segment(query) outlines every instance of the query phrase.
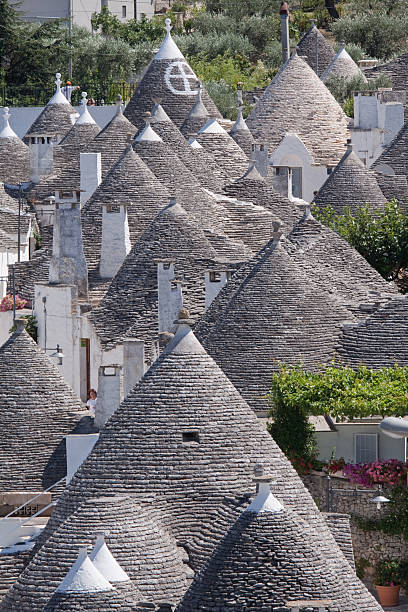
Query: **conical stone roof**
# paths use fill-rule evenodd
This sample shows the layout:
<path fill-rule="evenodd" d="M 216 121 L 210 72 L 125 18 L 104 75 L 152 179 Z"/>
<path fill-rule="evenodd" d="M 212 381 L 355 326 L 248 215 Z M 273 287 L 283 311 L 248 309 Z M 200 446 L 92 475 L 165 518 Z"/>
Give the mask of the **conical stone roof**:
<path fill-rule="evenodd" d="M 238 144 L 248 157 L 250 157 L 252 150 L 252 146 L 255 142 L 253 137 L 243 117 L 242 111 L 242 107 L 238 107 L 238 117 L 236 121 L 231 129 L 229 133 L 236 143 Z"/>
<path fill-rule="evenodd" d="M 82 92 L 82 104 L 79 116 L 75 123 L 67 133 L 59 144 L 62 146 L 81 150 L 92 140 L 97 136 L 100 131 L 100 128 L 90 114 L 87 107 L 86 92 Z"/>
<path fill-rule="evenodd" d="M 406 340 L 408 336 L 407 314 L 408 304 L 406 295 L 397 297 L 373 313 L 363 322 L 358 325 L 345 327 L 338 352 L 342 360 L 346 363 L 356 367 L 362 363 L 370 368 L 392 367 L 396 364 L 403 366 L 408 366 L 408 353 Z"/>
<path fill-rule="evenodd" d="M 192 217 L 176 201 L 172 201 L 157 216 L 141 237 L 135 244 L 111 284 L 99 307 L 92 312 L 91 318 L 103 345 L 110 348 L 119 342 L 128 329 L 134 325 L 136 337 L 152 343 L 157 336 L 158 330 L 157 301 L 157 260 L 173 261 L 175 265 L 175 278 L 183 281 L 183 298 L 190 306 L 192 315 L 197 318 L 204 312 L 205 302 L 205 289 L 204 274 L 206 270 L 214 266 L 218 258 L 218 254 Z M 241 261 L 249 255 L 244 251 Z M 124 302 L 128 306 L 123 309 Z"/>
<path fill-rule="evenodd" d="M 70 130 L 73 124 L 73 116 L 76 112 L 61 91 L 61 75 L 57 72 L 56 79 L 56 92 L 27 131 L 24 140 L 26 141 L 28 136 L 42 135 L 46 135 L 54 137 L 64 137 L 66 133 Z"/>
<path fill-rule="evenodd" d="M 2 112 L 0 128 L 0 181 L 12 184 L 16 184 L 22 181 L 28 181 L 30 172 L 30 156 L 28 147 L 17 135 L 11 128 L 9 124 L 10 113 L 8 108 L 3 108 Z"/>
<path fill-rule="evenodd" d="M 386 74 L 391 80 L 392 87 L 394 91 L 407 91 L 408 73 L 408 53 L 405 53 L 387 62 L 368 69 L 364 70 L 364 74 L 369 78 L 373 78 L 379 74 Z"/>
<path fill-rule="evenodd" d="M 99 612 L 138 612 L 142 609 L 135 603 L 128 601 L 117 590 L 108 591 L 93 593 L 56 593 L 44 609 L 43 612 L 95 612 L 96 610 Z"/>
<path fill-rule="evenodd" d="M 109 123 L 100 131 L 93 141 L 88 144 L 85 152 L 101 152 L 102 174 L 104 176 L 116 162 L 122 154 L 128 142 L 128 135 L 133 138 L 137 131 L 136 127 L 123 115 L 122 109 L 122 105 L 118 104 L 116 113 Z"/>
<path fill-rule="evenodd" d="M 166 36 L 158 52 L 150 64 L 125 110 L 125 116 L 138 127 L 143 126 L 143 114 L 150 110 L 153 98 L 161 98 L 163 109 L 179 128 L 187 116 L 196 99 L 196 84 L 198 79 L 170 35 L 171 27 L 170 19 L 166 19 Z M 201 95 L 205 104 L 212 116 L 221 118 L 220 112 L 204 88 Z"/>
<path fill-rule="evenodd" d="M 269 484 L 259 479 L 259 492 L 253 501 L 240 516 L 225 535 L 210 558 L 195 579 L 177 608 L 177 612 L 194 612 L 198 610 L 219 610 L 222 601 L 222 610 L 249 610 L 253 611 L 283 609 L 287 601 L 304 600 L 327 600 L 331 602 L 330 609 L 345 609 L 358 612 L 358 608 L 343 590 L 332 567 L 328 566 L 323 553 L 304 538 L 305 523 L 288 508 L 282 506 L 270 491 Z"/>
<path fill-rule="evenodd" d="M 408 163 L 406 155 L 406 151 L 408 146 L 408 121 L 406 121 L 401 129 L 385 149 L 373 165 L 373 169 L 379 168 L 383 165 L 387 165 L 391 167 L 397 175 L 405 175 L 408 179 Z"/>
<path fill-rule="evenodd" d="M 320 77 L 335 55 L 335 51 L 325 37 L 321 33 L 312 21 L 312 24 L 297 44 L 298 54 L 305 58 L 310 67 L 316 72 Z"/>
<path fill-rule="evenodd" d="M 96 269 L 99 265 L 102 230 L 102 204 L 127 204 L 127 209 L 130 237 L 132 244 L 136 241 L 161 209 L 168 203 L 168 193 L 166 189 L 129 145 L 83 208 L 82 213 L 82 221 L 84 248 L 89 270 Z"/>
<path fill-rule="evenodd" d="M 343 77 L 347 79 L 357 76 L 361 76 L 366 82 L 366 78 L 358 66 L 350 56 L 345 48 L 345 43 L 342 43 L 339 51 L 333 58 L 321 76 L 322 81 L 325 82 L 333 76 Z"/>
<path fill-rule="evenodd" d="M 304 539 L 320 549 L 335 572 L 344 592 L 348 592 L 361 610 L 378 611 L 379 607 L 356 577 L 334 540 L 308 492 L 288 461 L 230 382 L 197 340 L 186 321 L 182 319 L 176 335 L 159 358 L 108 421 L 100 434 L 99 441 L 73 478 L 60 499 L 48 524 L 46 534 L 50 535 L 67 515 L 71 514 L 85 498 L 106 493 L 134 492 L 142 503 L 144 495 L 154 495 L 154 507 L 160 514 L 163 527 L 171 530 L 180 545 L 188 550 L 190 566 L 198 570 L 235 520 L 225 514 L 221 528 L 215 521 L 220 504 L 229 499 L 233 508 L 248 504 L 247 497 L 241 492 L 253 488 L 252 480 L 253 468 L 261 463 L 265 470 L 273 471 L 279 501 L 305 520 Z"/>
<path fill-rule="evenodd" d="M 255 410 L 266 407 L 265 395 L 269 390 L 273 372 L 279 367 L 279 362 L 293 364 L 302 361 L 306 368 L 311 369 L 330 360 L 337 345 L 343 322 L 353 319 L 352 315 L 331 296 L 320 287 L 312 272 L 308 274 L 295 263 L 284 247 L 284 240 L 279 241 L 277 236 L 266 245 L 253 260 L 242 266 L 213 302 L 196 328 L 199 339 L 247 401 Z"/>
<path fill-rule="evenodd" d="M 374 210 L 383 210 L 386 200 L 376 180 L 374 173 L 366 167 L 353 151 L 351 146 L 349 145 L 346 152 L 343 156 L 339 163 L 330 175 L 320 189 L 314 200 L 315 204 L 321 207 L 330 205 L 338 214 L 342 214 L 346 207 L 350 207 L 351 211 L 354 212 L 363 205 L 369 203 Z"/>
<path fill-rule="evenodd" d="M 379 307 L 395 297 L 398 293 L 396 286 L 384 280 L 378 272 L 345 240 L 333 231 L 314 219 L 309 212 L 295 225 L 285 244 L 287 250 L 298 266 L 302 267 L 306 273 L 313 269 L 313 275 L 321 288 L 337 299 L 338 303 L 347 308 L 356 318 L 363 319 L 367 318 L 367 309 Z"/>
<path fill-rule="evenodd" d="M 340 106 L 320 79 L 305 61 L 295 51 L 290 58 L 282 67 L 265 91 L 247 119 L 247 124 L 255 139 L 265 143 L 271 153 L 277 147 L 287 132 L 295 132 L 301 139 L 312 156 L 315 164 L 332 166 L 338 163 L 343 154 L 347 136 L 347 119 Z"/>
<path fill-rule="evenodd" d="M 189 144 L 178 129 L 165 112 L 161 105 L 156 103 L 152 109 L 151 120 L 154 131 L 162 138 L 163 142 L 167 144 L 177 155 L 185 165 L 197 178 L 203 186 L 213 190 L 221 190 L 223 185 L 227 182 L 227 175 L 219 166 L 212 155 L 201 146 L 193 147 Z"/>
<path fill-rule="evenodd" d="M 11 612 L 19 610 L 30 610 L 34 612 L 52 609 L 51 604 L 60 599 L 52 597 L 54 592 L 59 586 L 80 552 L 84 547 L 91 551 L 97 537 L 103 533 L 110 552 L 116 561 L 129 577 L 130 581 L 109 581 L 118 593 L 135 601 L 166 602 L 177 602 L 187 587 L 186 572 L 192 572 L 183 562 L 181 552 L 177 547 L 174 539 L 160 526 L 153 503 L 147 503 L 145 507 L 139 506 L 131 496 L 111 496 L 87 499 L 50 537 L 33 558 L 2 602 L 0 610 Z"/>
<path fill-rule="evenodd" d="M 241 148 L 215 119 L 211 119 L 198 131 L 197 140 L 206 150 L 212 154 L 216 161 L 223 170 L 231 179 L 235 179 L 243 175 L 247 169 L 248 161 L 248 157 Z"/>
<path fill-rule="evenodd" d="M 1 400 L 0 457 L 2 468 L 0 474 L 0 491 L 42 490 L 59 480 L 66 474 L 65 434 L 89 432 L 88 419 L 80 414 L 84 407 L 80 400 L 65 381 L 57 368 L 24 330 L 22 325 L 18 322 L 18 328 L 0 349 L 0 396 Z"/>
<path fill-rule="evenodd" d="M 188 139 L 196 136 L 199 130 L 207 123 L 210 118 L 210 114 L 202 100 L 202 87 L 200 81 L 197 84 L 197 97 L 195 102 L 180 128 L 181 133 Z"/>
<path fill-rule="evenodd" d="M 407 176 L 403 175 L 387 175 L 374 170 L 375 178 L 381 190 L 385 197 L 387 202 L 391 201 L 393 199 L 397 200 L 405 207 L 408 200 L 408 185 Z"/>

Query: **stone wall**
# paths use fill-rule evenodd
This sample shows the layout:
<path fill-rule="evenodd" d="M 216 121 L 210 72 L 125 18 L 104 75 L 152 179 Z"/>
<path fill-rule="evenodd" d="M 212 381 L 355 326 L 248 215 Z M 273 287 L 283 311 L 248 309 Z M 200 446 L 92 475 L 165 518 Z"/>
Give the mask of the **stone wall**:
<path fill-rule="evenodd" d="M 387 558 L 402 559 L 408 559 L 408 542 L 399 535 L 394 536 L 385 534 L 379 531 L 366 532 L 360 529 L 352 519 L 350 523 L 355 562 L 357 567 L 361 566 L 361 561 L 367 561 L 369 565 L 366 570 L 366 577 L 372 580 L 375 564 L 381 559 Z M 333 500 L 333 506 L 332 511 L 342 513 L 358 515 L 365 518 L 380 518 L 381 514 L 386 512 L 386 504 L 380 511 L 370 500 L 375 494 L 367 490 L 367 494 L 360 494 L 356 497 L 352 495 L 336 495 Z M 319 472 L 314 472 L 301 478 L 312 495 L 321 511 L 326 511 L 326 488 L 327 482 L 326 475 Z M 355 487 L 341 477 L 333 476 L 331 480 L 333 488 L 352 491 Z"/>

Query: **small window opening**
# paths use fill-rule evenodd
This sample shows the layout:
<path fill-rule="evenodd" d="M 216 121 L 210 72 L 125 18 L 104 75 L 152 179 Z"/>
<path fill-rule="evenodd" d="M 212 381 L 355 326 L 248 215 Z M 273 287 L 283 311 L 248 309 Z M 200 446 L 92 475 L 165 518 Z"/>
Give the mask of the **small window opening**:
<path fill-rule="evenodd" d="M 199 433 L 196 431 L 187 431 L 182 433 L 183 444 L 184 443 L 190 444 L 193 443 L 199 444 Z"/>
<path fill-rule="evenodd" d="M 209 281 L 212 282 L 220 282 L 220 273 L 216 271 L 210 271 L 209 276 Z"/>
<path fill-rule="evenodd" d="M 122 5 L 122 18 L 126 18 L 126 8 L 128 8 L 124 5 Z"/>

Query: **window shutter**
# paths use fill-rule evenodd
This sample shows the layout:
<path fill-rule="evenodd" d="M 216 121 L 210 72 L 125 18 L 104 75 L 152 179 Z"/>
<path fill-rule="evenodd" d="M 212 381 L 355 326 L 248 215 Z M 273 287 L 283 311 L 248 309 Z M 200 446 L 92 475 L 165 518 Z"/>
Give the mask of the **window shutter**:
<path fill-rule="evenodd" d="M 357 434 L 354 436 L 355 442 L 355 463 L 368 463 L 376 461 L 378 458 L 378 434 Z"/>

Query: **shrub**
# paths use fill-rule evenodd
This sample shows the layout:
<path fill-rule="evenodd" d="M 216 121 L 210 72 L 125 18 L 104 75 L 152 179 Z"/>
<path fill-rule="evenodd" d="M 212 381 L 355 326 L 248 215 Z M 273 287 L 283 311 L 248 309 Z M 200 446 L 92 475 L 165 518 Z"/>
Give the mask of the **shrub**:
<path fill-rule="evenodd" d="M 349 16 L 341 18 L 332 24 L 332 30 L 335 36 L 338 41 L 344 40 L 348 43 L 353 43 L 359 45 L 370 57 L 387 59 L 396 53 L 400 53 L 407 48 L 407 36 L 408 18 L 374 13 L 354 16 Z"/>
<path fill-rule="evenodd" d="M 189 63 L 200 79 L 206 82 L 211 81 L 217 82 L 222 80 L 227 84 L 235 88 L 238 82 L 242 82 L 244 90 L 249 90 L 266 86 L 269 82 L 271 78 L 271 71 L 267 69 L 260 60 L 255 66 L 251 64 L 245 56 L 236 54 L 234 57 L 228 55 L 218 56 L 211 60 L 206 55 L 200 55 L 198 58 L 193 56 L 188 58 Z"/>
<path fill-rule="evenodd" d="M 234 18 L 223 14 L 211 13 L 202 12 L 193 21 L 193 28 L 194 30 L 203 34 L 223 33 L 236 32 L 237 24 Z"/>
<path fill-rule="evenodd" d="M 381 586 L 393 586 L 400 585 L 407 580 L 408 572 L 408 562 L 406 561 L 385 559 L 387 560 L 382 560 L 377 563 L 375 570 L 374 584 Z"/>
<path fill-rule="evenodd" d="M 13 295 L 8 294 L 0 301 L 0 312 L 10 311 L 13 310 L 14 301 L 13 299 Z M 22 309 L 27 305 L 27 301 L 21 298 L 16 293 L 15 298 L 15 302 L 16 310 Z"/>
<path fill-rule="evenodd" d="M 267 67 L 271 69 L 275 69 L 276 70 L 280 68 L 282 64 L 282 47 L 280 41 L 271 41 L 266 47 L 264 53 L 264 61 Z"/>
<path fill-rule="evenodd" d="M 215 32 L 209 33 L 204 35 L 200 32 L 192 32 L 190 35 L 175 36 L 175 42 L 180 48 L 183 54 L 191 56 L 203 54 L 213 60 L 216 56 L 228 54 L 232 56 L 236 53 L 240 53 L 252 57 L 255 53 L 255 49 L 248 39 L 240 34 L 232 32 L 223 33 L 219 34 Z"/>
<path fill-rule="evenodd" d="M 218 81 L 211 81 L 205 82 L 206 89 L 220 111 L 223 117 L 233 119 L 236 111 L 236 93 L 233 87 L 223 80 Z"/>
<path fill-rule="evenodd" d="M 343 102 L 352 96 L 354 92 L 374 91 L 381 87 L 391 87 L 391 80 L 386 74 L 379 74 L 374 78 L 367 81 L 360 75 L 356 75 L 348 79 L 345 77 L 337 75 L 333 75 L 324 83 L 339 103 Z"/>
<path fill-rule="evenodd" d="M 380 460 L 366 464 L 346 464 L 342 469 L 343 475 L 353 484 L 359 484 L 363 486 L 370 487 L 376 484 L 395 485 L 405 485 L 407 481 L 408 469 L 408 464 L 394 459 Z"/>
<path fill-rule="evenodd" d="M 367 57 L 367 55 L 361 47 L 360 45 L 354 43 L 346 44 L 345 48 L 348 53 L 353 60 L 358 64 L 359 61 Z M 334 49 L 337 53 L 339 51 L 341 46 L 340 43 L 335 43 Z"/>
<path fill-rule="evenodd" d="M 242 35 L 247 37 L 250 42 L 256 49 L 259 53 L 263 53 L 266 45 L 270 42 L 280 38 L 280 21 L 278 16 L 270 16 L 262 17 L 258 15 L 254 15 L 239 23 L 239 30 Z"/>

